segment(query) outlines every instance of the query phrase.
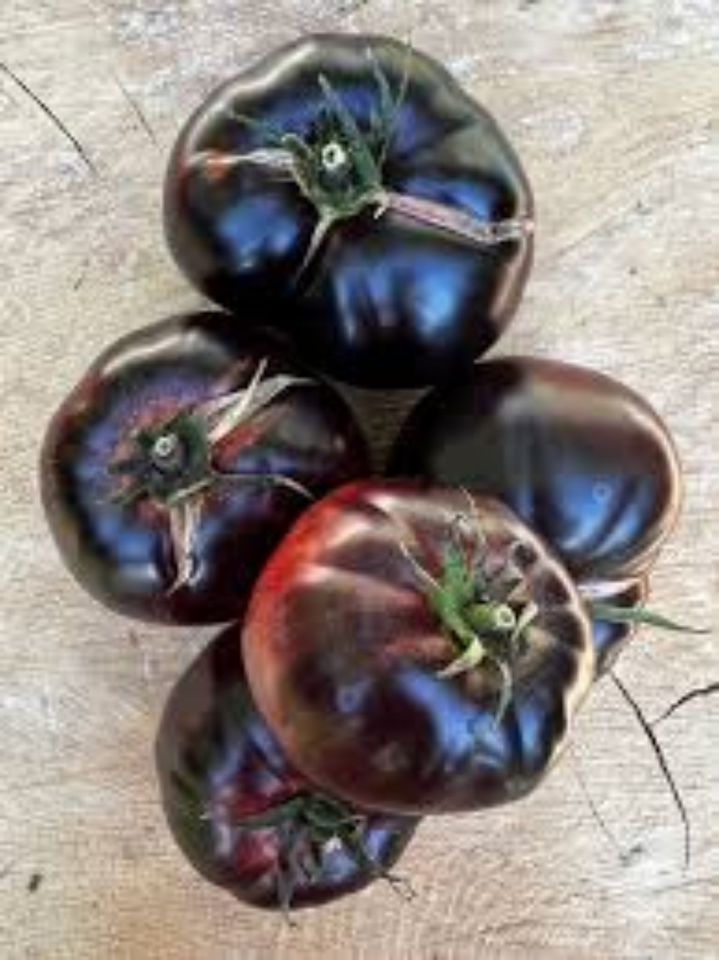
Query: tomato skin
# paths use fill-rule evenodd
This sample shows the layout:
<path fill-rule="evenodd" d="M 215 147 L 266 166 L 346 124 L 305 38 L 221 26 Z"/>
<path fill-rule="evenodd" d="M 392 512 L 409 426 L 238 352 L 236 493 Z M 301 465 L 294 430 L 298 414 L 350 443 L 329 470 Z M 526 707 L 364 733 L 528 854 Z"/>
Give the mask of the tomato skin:
<path fill-rule="evenodd" d="M 493 669 L 475 669 L 451 678 L 437 675 L 453 657 L 453 648 L 418 583 L 416 572 L 400 547 L 399 530 L 419 545 L 423 562 L 436 578 L 438 557 L 446 542 L 451 518 L 467 511 L 467 498 L 457 490 L 377 481 L 353 484 L 334 492 L 304 514 L 265 567 L 253 594 L 243 632 L 243 648 L 247 675 L 257 704 L 293 762 L 316 783 L 351 802 L 403 813 L 422 814 L 474 809 L 517 799 L 535 788 L 559 754 L 573 713 L 590 686 L 594 665 L 590 623 L 570 577 L 537 537 L 499 503 L 477 498 L 476 505 L 493 560 L 505 562 L 514 543 L 520 546 L 521 578 L 538 608 L 537 620 L 527 628 L 527 653 L 517 659 L 511 700 L 501 719 L 497 715 L 499 684 Z"/>
<path fill-rule="evenodd" d="M 641 397 L 615 380 L 585 368 L 546 359 L 519 357 L 486 362 L 476 366 L 470 375 L 431 392 L 412 410 L 396 441 L 387 472 L 393 476 L 422 478 L 429 483 L 459 484 L 479 494 L 495 497 L 505 503 L 555 550 L 587 595 L 620 605 L 636 605 L 647 595 L 646 577 L 678 515 L 681 502 L 681 469 L 672 439 L 658 416 Z M 597 622 L 595 632 L 599 670 L 607 669 L 634 628 L 630 626 Z"/>
<path fill-rule="evenodd" d="M 151 497 L 143 496 L 129 503 L 115 502 L 125 481 L 112 471 L 141 432 L 209 399 L 246 386 L 262 361 L 267 360 L 267 376 L 286 375 L 305 377 L 275 340 L 263 334 L 242 332 L 233 318 L 215 311 L 171 318 L 123 337 L 96 360 L 54 415 L 46 435 L 41 458 L 41 489 L 46 515 L 60 553 L 78 582 L 101 602 L 120 613 L 146 620 L 188 624 L 229 621 L 240 615 L 256 575 L 269 553 L 308 501 L 292 490 L 251 480 L 214 482 L 202 492 L 199 520 L 193 542 L 194 570 L 185 583 L 174 590 L 178 562 L 173 550 L 168 510 Z M 275 473 L 295 479 L 316 496 L 368 470 L 367 447 L 348 407 L 331 387 L 313 379 L 289 387 L 245 423 L 241 424 L 215 448 L 211 466 L 226 475 Z"/>
<path fill-rule="evenodd" d="M 360 386 L 388 388 L 421 386 L 436 382 L 487 350 L 510 321 L 519 301 L 532 260 L 532 236 L 492 246 L 479 246 L 436 226 L 419 223 L 392 209 L 379 216 L 369 207 L 333 225 L 302 282 L 295 282 L 318 222 L 317 209 L 289 178 L 248 164 L 222 165 L 222 160 L 268 147 L 260 123 L 313 140 L 325 102 L 318 83 L 319 74 L 327 77 L 363 131 L 378 103 L 378 92 L 366 51 L 370 49 L 395 94 L 402 87 L 404 70 L 409 66 L 409 80 L 382 169 L 383 183 L 393 191 L 444 204 L 484 222 L 513 218 L 531 219 L 534 201 L 520 162 L 492 117 L 466 94 L 440 64 L 394 40 L 380 36 L 317 35 L 283 46 L 213 92 L 182 129 L 167 171 L 165 193 L 165 229 L 169 247 L 180 268 L 201 291 L 228 310 L 246 310 L 247 303 L 261 303 L 266 317 L 292 337 L 307 361 L 334 377 Z"/>
<path fill-rule="evenodd" d="M 246 903 L 277 910 L 282 904 L 277 875 L 282 839 L 278 828 L 248 829 L 241 824 L 244 817 L 262 814 L 312 788 L 306 779 L 289 764 L 274 736 L 254 706 L 241 665 L 238 628 L 234 626 L 222 631 L 198 656 L 174 686 L 164 710 L 155 743 L 156 766 L 165 814 L 177 844 L 200 874 Z M 290 906 L 296 908 L 324 903 L 368 885 L 378 875 L 359 863 L 340 844 L 322 854 L 320 875 L 314 880 L 302 873 L 295 877 Z M 379 871 L 387 871 L 399 858 L 416 828 L 416 819 L 373 812 L 365 818 L 358 838 Z"/>

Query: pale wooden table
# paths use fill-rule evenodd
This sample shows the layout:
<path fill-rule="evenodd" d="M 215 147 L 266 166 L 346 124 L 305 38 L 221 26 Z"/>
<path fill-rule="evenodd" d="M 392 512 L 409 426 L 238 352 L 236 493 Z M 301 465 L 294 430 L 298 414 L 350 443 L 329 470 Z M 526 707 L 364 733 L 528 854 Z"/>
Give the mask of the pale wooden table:
<path fill-rule="evenodd" d="M 719 958 L 719 699 L 696 701 L 658 730 L 691 815 L 694 846 L 692 868 L 682 871 L 680 824 L 638 725 L 608 682 L 598 688 L 579 722 L 574 749 L 536 796 L 507 810 L 425 823 L 404 863 L 420 895 L 413 905 L 400 902 L 383 886 L 301 917 L 298 929 L 240 906 L 195 878 L 169 840 L 157 802 L 150 748 L 159 709 L 174 677 L 208 635 L 146 629 L 108 614 L 74 587 L 49 543 L 36 497 L 35 456 L 47 417 L 99 348 L 130 328 L 198 302 L 164 252 L 159 220 L 160 185 L 167 150 L 184 116 L 215 83 L 261 51 L 300 32 L 331 28 L 390 31 L 443 58 L 500 118 L 524 158 L 536 190 L 540 220 L 536 267 L 520 315 L 499 351 L 523 350 L 594 364 L 646 393 L 676 434 L 686 469 L 686 513 L 655 574 L 655 605 L 705 625 L 719 621 L 719 314 L 716 297 L 719 221 L 716 131 L 719 37 L 713 0 L 561 0 L 490 2 L 474 0 L 373 0 L 355 9 L 339 0 L 4 0 L 0 13 L 0 58 L 48 104 L 81 143 L 92 169 L 9 76 L 0 74 L 0 326 L 2 370 L 2 450 L 0 717 L 0 956 L 80 960 L 251 960 L 262 957 L 483 958 Z M 619 671 L 650 716 L 686 689 L 719 677 L 717 638 L 664 637 L 647 630 L 621 663 Z M 613 846 L 593 816 L 581 783 L 616 839 Z M 372 419 L 387 431 L 389 407 L 375 402 Z"/>

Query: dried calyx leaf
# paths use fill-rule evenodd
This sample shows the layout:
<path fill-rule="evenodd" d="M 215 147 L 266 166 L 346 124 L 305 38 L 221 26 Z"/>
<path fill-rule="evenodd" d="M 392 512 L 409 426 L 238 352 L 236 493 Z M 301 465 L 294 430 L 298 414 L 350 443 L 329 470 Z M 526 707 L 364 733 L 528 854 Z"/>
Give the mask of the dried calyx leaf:
<path fill-rule="evenodd" d="M 200 496 L 188 496 L 168 508 L 171 540 L 176 571 L 175 579 L 167 591 L 168 595 L 174 592 L 190 581 L 195 571 L 194 538 L 200 522 L 202 502 Z"/>
<path fill-rule="evenodd" d="M 480 248 L 525 240 L 533 231 L 533 221 L 527 215 L 495 221 L 484 220 L 459 207 L 389 189 L 384 182 L 383 170 L 400 113 L 408 92 L 413 51 L 408 43 L 398 89 L 394 92 L 371 46 L 366 52 L 369 73 L 376 87 L 377 103 L 362 127 L 327 76 L 319 74 L 317 79 L 324 103 L 306 137 L 237 113 L 230 114 L 235 121 L 253 129 L 262 141 L 259 147 L 243 154 L 210 153 L 200 156 L 199 161 L 210 175 L 219 168 L 245 164 L 257 166 L 285 179 L 289 175 L 317 211 L 318 219 L 295 280 L 299 281 L 310 265 L 333 224 L 372 208 L 378 218 L 388 211 L 394 211 L 417 222 L 443 230 Z"/>
<path fill-rule="evenodd" d="M 246 387 L 186 408 L 163 423 L 138 431 L 132 438 L 132 455 L 110 464 L 109 472 L 124 479 L 123 487 L 112 498 L 114 502 L 124 505 L 146 498 L 167 511 L 176 577 L 167 592 L 173 592 L 190 582 L 195 568 L 194 543 L 201 519 L 204 498 L 208 491 L 220 483 L 246 484 L 254 486 L 283 487 L 309 500 L 313 496 L 302 484 L 290 477 L 272 473 L 221 472 L 214 467 L 213 456 L 216 447 L 289 388 L 311 382 L 307 379 L 281 374 L 265 378 L 268 362 L 262 358 Z"/>
<path fill-rule="evenodd" d="M 436 674 L 439 678 L 448 679 L 478 668 L 487 663 L 499 674 L 500 690 L 495 719 L 497 723 L 501 721 L 512 699 L 512 665 L 521 653 L 526 631 L 539 612 L 536 604 L 520 596 L 524 581 L 514 567 L 510 551 L 502 568 L 491 575 L 487 568 L 487 546 L 473 500 L 467 495 L 471 514 L 457 514 L 448 525 L 448 541 L 443 552 L 441 569 L 435 577 L 411 551 L 400 537 L 399 547 L 413 569 L 422 590 L 445 635 L 457 650 L 457 656 Z"/>

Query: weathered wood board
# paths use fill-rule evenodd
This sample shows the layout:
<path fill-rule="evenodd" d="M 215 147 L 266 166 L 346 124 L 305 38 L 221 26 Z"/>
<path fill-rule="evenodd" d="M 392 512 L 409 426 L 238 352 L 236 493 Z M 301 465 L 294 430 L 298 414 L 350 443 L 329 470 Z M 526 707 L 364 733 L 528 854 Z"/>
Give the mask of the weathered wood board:
<path fill-rule="evenodd" d="M 719 957 L 719 699 L 697 700 L 657 729 L 692 819 L 693 861 L 683 870 L 681 826 L 646 740 L 610 682 L 600 684 L 580 720 L 573 750 L 535 796 L 509 809 L 424 823 L 404 863 L 419 897 L 406 905 L 380 883 L 364 894 L 303 916 L 293 930 L 274 917 L 245 909 L 198 880 L 175 851 L 158 807 L 150 752 L 155 724 L 171 682 L 209 632 L 154 630 L 113 617 L 76 590 L 49 542 L 37 501 L 36 456 L 46 418 L 92 357 L 121 332 L 200 301 L 169 263 L 159 225 L 160 188 L 166 153 L 183 118 L 216 82 L 277 42 L 318 29 L 390 31 L 439 56 L 496 113 L 527 163 L 539 207 L 538 256 L 521 314 L 497 353 L 532 352 L 589 363 L 644 392 L 674 430 L 686 469 L 686 512 L 653 578 L 655 606 L 700 624 L 719 623 L 719 299 L 719 159 L 716 136 L 719 95 L 719 12 L 713 0 L 414 0 L 410 2 L 317 0 L 6 0 L 0 6 L 0 60 L 59 116 L 85 152 L 85 160 L 8 73 L 0 74 L 0 361 L 2 365 L 0 567 L 0 956 L 78 960 L 253 960 L 257 958 L 578 958 L 635 960 Z M 651 718 L 678 694 L 719 677 L 718 637 L 663 636 L 645 629 L 618 669 Z M 387 439 L 395 422 L 391 403 L 369 402 L 375 432 Z M 586 792 L 614 838 L 610 841 L 591 812 Z"/>

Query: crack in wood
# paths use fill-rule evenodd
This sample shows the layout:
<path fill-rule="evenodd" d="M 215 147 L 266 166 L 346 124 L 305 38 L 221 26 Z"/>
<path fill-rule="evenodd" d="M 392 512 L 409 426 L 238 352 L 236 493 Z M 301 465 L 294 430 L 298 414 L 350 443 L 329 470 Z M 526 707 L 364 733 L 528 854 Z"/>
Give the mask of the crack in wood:
<path fill-rule="evenodd" d="M 681 696 L 666 708 L 663 713 L 651 722 L 652 727 L 656 726 L 671 716 L 682 707 L 696 699 L 705 698 L 719 692 L 719 682 L 714 682 L 704 686 L 693 688 Z"/>
<path fill-rule="evenodd" d="M 126 87 L 118 75 L 113 74 L 114 79 L 117 86 L 148 137 L 155 147 L 158 147 L 158 139 L 139 103 L 132 95 Z"/>
<path fill-rule="evenodd" d="M 12 79 L 15 83 L 36 105 L 50 120 L 72 146 L 75 152 L 94 176 L 98 176 L 97 168 L 80 142 L 60 118 L 40 96 L 5 63 L 0 61 L 0 70 Z"/>
<path fill-rule="evenodd" d="M 645 735 L 654 753 L 661 771 L 669 788 L 682 823 L 684 838 L 684 869 L 688 870 L 691 858 L 691 836 L 689 816 L 680 791 L 672 774 L 663 750 L 655 733 L 645 716 L 638 703 L 626 686 L 614 672 L 610 670 L 609 675 L 616 687 L 630 707 Z"/>

